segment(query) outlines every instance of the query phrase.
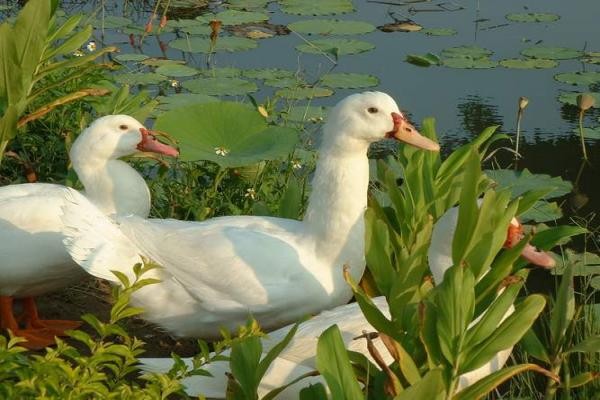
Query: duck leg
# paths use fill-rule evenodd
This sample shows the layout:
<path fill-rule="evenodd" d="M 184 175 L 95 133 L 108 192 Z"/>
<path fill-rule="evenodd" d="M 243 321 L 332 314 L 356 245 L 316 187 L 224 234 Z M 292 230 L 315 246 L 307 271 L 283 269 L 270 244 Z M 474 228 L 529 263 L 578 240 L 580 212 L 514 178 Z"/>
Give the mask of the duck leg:
<path fill-rule="evenodd" d="M 12 331 L 13 335 L 26 339 L 27 341 L 21 344 L 22 346 L 32 350 L 41 349 L 54 344 L 54 333 L 47 329 L 21 329 L 18 324 L 13 313 L 13 298 L 9 296 L 0 296 L 0 328 L 4 329 L 8 329 Z"/>
<path fill-rule="evenodd" d="M 40 319 L 35 301 L 33 297 L 27 297 L 23 299 L 24 315 L 27 328 L 34 329 L 47 329 L 57 336 L 67 336 L 65 332 L 67 330 L 76 329 L 81 326 L 82 322 L 78 321 L 62 320 L 44 320 Z"/>

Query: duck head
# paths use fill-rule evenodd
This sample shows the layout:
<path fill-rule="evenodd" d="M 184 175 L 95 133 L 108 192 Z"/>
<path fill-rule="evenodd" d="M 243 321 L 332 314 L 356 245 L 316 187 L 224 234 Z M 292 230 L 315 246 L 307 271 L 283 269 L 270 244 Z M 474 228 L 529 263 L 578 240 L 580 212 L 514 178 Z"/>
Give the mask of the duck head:
<path fill-rule="evenodd" d="M 522 257 L 532 264 L 544 268 L 553 268 L 555 265 L 555 260 L 549 253 L 539 250 L 530 244 L 528 242 L 525 246 L 521 254 Z M 508 228 L 507 237 L 503 247 L 512 248 L 524 238 L 523 225 L 515 218 L 513 218 Z"/>
<path fill-rule="evenodd" d="M 440 147 L 437 143 L 421 135 L 415 127 L 409 123 L 398 107 L 393 98 L 383 92 L 364 92 L 346 97 L 335 106 L 330 113 L 324 129 L 324 143 L 330 143 L 345 147 L 349 145 L 369 144 L 385 138 L 392 138 L 420 148 L 432 151 L 439 151 Z"/>
<path fill-rule="evenodd" d="M 76 158 L 78 154 L 83 154 L 100 159 L 114 159 L 131 155 L 138 152 L 151 152 L 176 157 L 179 153 L 177 149 L 160 142 L 156 139 L 157 132 L 146 129 L 141 123 L 134 118 L 126 115 L 108 115 L 95 120 L 76 140 L 71 150 L 71 159 Z"/>

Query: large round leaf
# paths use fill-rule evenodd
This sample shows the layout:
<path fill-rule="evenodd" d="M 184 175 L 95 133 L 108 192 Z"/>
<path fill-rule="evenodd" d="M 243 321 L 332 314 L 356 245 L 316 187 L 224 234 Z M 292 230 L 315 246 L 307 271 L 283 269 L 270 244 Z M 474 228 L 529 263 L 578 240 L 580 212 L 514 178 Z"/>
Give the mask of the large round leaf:
<path fill-rule="evenodd" d="M 192 92 L 210 95 L 244 95 L 258 90 L 256 84 L 239 78 L 229 78 L 221 77 L 219 78 L 199 78 L 183 82 L 182 86 Z"/>
<path fill-rule="evenodd" d="M 324 19 L 314 19 L 308 20 L 294 22 L 288 25 L 288 28 L 293 31 L 305 34 L 338 35 L 342 35 L 363 34 L 371 32 L 375 30 L 375 26 L 369 23 L 360 21 Z"/>
<path fill-rule="evenodd" d="M 147 55 L 141 54 L 131 53 L 127 53 L 125 54 L 120 54 L 115 57 L 116 60 L 120 62 L 140 62 L 145 60 L 149 58 Z"/>
<path fill-rule="evenodd" d="M 555 188 L 543 198 L 548 199 L 562 196 L 570 192 L 572 188 L 572 184 L 559 177 L 554 177 L 544 174 L 532 174 L 527 168 L 522 171 L 517 171 L 509 169 L 500 169 L 496 170 L 485 170 L 486 175 L 497 183 L 499 189 L 510 188 L 513 197 L 519 196 L 529 190 L 534 190 L 551 187 Z"/>
<path fill-rule="evenodd" d="M 560 82 L 576 85 L 588 85 L 595 84 L 600 82 L 600 72 L 589 71 L 587 72 L 563 73 L 555 75 L 555 79 Z"/>
<path fill-rule="evenodd" d="M 181 159 L 186 160 L 209 160 L 217 163 L 223 167 L 236 167 L 253 164 L 262 160 L 269 160 L 283 157 L 292 151 L 298 140 L 297 133 L 294 129 L 268 125 L 265 120 L 256 110 L 240 103 L 224 102 L 201 104 L 180 108 L 166 112 L 158 117 L 155 125 L 156 129 L 168 132 L 179 141 L 181 152 Z"/>
<path fill-rule="evenodd" d="M 497 62 L 489 59 L 490 58 L 482 58 L 460 57 L 451 57 L 443 59 L 442 64 L 443 65 L 450 68 L 475 69 L 482 69 L 493 68 L 497 66 Z"/>
<path fill-rule="evenodd" d="M 337 39 L 320 39 L 298 45 L 296 48 L 299 51 L 307 53 L 316 54 L 326 53 L 331 54 L 344 55 L 357 54 L 371 50 L 376 47 L 368 42 L 357 40 L 335 38 Z"/>
<path fill-rule="evenodd" d="M 166 64 L 158 67 L 155 71 L 156 73 L 172 77 L 184 77 L 193 76 L 199 74 L 200 72 L 198 69 L 190 67 L 186 65 L 176 64 Z"/>
<path fill-rule="evenodd" d="M 519 69 L 540 69 L 553 68 L 557 66 L 558 62 L 554 60 L 538 59 L 506 59 L 500 61 L 500 65 L 506 68 Z"/>
<path fill-rule="evenodd" d="M 249 69 L 242 72 L 243 76 L 248 78 L 255 79 L 271 80 L 275 80 L 283 78 L 295 78 L 296 72 L 290 70 L 286 70 L 275 68 L 262 68 L 260 69 Z"/>
<path fill-rule="evenodd" d="M 169 46 L 176 49 L 188 52 L 197 53 L 208 53 L 211 49 L 211 43 L 210 39 L 201 37 L 190 37 L 186 38 L 174 39 L 173 41 L 169 42 Z M 251 39 L 236 37 L 219 37 L 216 42 L 215 48 L 213 50 L 218 52 L 223 51 L 231 52 L 249 50 L 257 47 L 257 42 Z"/>
<path fill-rule="evenodd" d="M 248 10 L 249 9 L 261 9 L 266 7 L 267 3 L 272 0 L 229 0 L 227 5 L 231 8 Z"/>
<path fill-rule="evenodd" d="M 582 56 L 583 52 L 575 49 L 560 47 L 541 46 L 537 45 L 523 50 L 521 54 L 527 57 L 542 59 L 560 60 L 576 58 Z"/>
<path fill-rule="evenodd" d="M 444 57 L 449 58 L 453 58 L 462 57 L 475 59 L 480 58 L 486 58 L 493 54 L 491 50 L 477 46 L 458 46 L 449 48 L 443 50 L 441 54 Z"/>
<path fill-rule="evenodd" d="M 174 94 L 167 96 L 161 96 L 157 97 L 159 104 L 157 107 L 163 110 L 169 110 L 182 107 L 200 103 L 217 102 L 220 100 L 214 97 L 202 94 L 192 93 L 181 93 L 179 94 Z"/>
<path fill-rule="evenodd" d="M 118 82 L 122 84 L 131 84 L 129 85 L 138 84 L 144 85 L 149 84 L 157 84 L 167 80 L 167 77 L 156 73 L 148 72 L 136 72 L 132 73 L 118 74 L 113 77 Z"/>
<path fill-rule="evenodd" d="M 201 76 L 206 77 L 212 78 L 216 78 L 229 77 L 227 78 L 236 77 L 240 77 L 242 70 L 234 67 L 224 67 L 220 68 L 212 67 L 212 68 L 201 71 Z"/>
<path fill-rule="evenodd" d="M 326 116 L 328 109 L 322 106 L 317 106 L 302 105 L 290 107 L 287 111 L 285 118 L 288 120 L 298 122 L 309 122 L 318 123 L 322 122 Z"/>
<path fill-rule="evenodd" d="M 331 96 L 334 92 L 330 89 L 326 88 L 314 87 L 293 87 L 291 88 L 284 88 L 276 91 L 276 96 L 292 99 L 310 99 L 320 97 L 326 97 Z"/>
<path fill-rule="evenodd" d="M 352 12 L 354 8 L 351 0 L 321 0 L 317 1 L 311 0 L 279 0 L 280 6 L 283 12 L 292 14 L 305 15 L 328 15 Z"/>
<path fill-rule="evenodd" d="M 364 88 L 378 85 L 379 81 L 375 76 L 365 74 L 351 73 L 329 73 L 321 77 L 320 82 L 321 85 L 334 88 Z"/>
<path fill-rule="evenodd" d="M 559 20 L 560 16 L 555 14 L 547 13 L 512 13 L 507 15 L 506 14 L 506 19 L 513 22 L 529 23 L 534 22 L 532 23 L 539 22 L 553 22 Z"/>

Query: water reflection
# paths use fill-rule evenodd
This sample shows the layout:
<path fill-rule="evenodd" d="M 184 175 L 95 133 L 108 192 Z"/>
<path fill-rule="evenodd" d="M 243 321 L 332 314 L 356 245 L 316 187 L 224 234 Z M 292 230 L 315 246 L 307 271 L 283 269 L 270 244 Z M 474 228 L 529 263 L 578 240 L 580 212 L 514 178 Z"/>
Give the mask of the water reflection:
<path fill-rule="evenodd" d="M 457 106 L 458 111 L 457 116 L 460 118 L 462 127 L 469 137 L 474 137 L 487 127 L 494 125 L 502 125 L 502 119 L 499 115 L 498 110 L 498 106 L 491 104 L 491 99 L 482 97 L 478 95 L 470 95 L 466 97 L 459 99 Z"/>

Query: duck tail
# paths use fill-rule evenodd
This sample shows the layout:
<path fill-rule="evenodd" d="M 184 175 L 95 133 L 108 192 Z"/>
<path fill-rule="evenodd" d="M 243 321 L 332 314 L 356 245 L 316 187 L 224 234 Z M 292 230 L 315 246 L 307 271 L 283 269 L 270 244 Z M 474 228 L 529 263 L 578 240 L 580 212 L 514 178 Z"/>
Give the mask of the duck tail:
<path fill-rule="evenodd" d="M 91 275 L 114 282 L 120 282 L 111 270 L 117 270 L 127 275 L 130 279 L 134 278 L 133 269 L 134 265 L 143 261 L 136 247 L 121 231 L 117 223 L 110 217 L 103 213 L 82 194 L 71 188 L 65 188 L 65 202 L 62 208 L 63 212 L 62 219 L 64 226 L 63 232 L 64 236 L 63 242 L 72 259 Z"/>

